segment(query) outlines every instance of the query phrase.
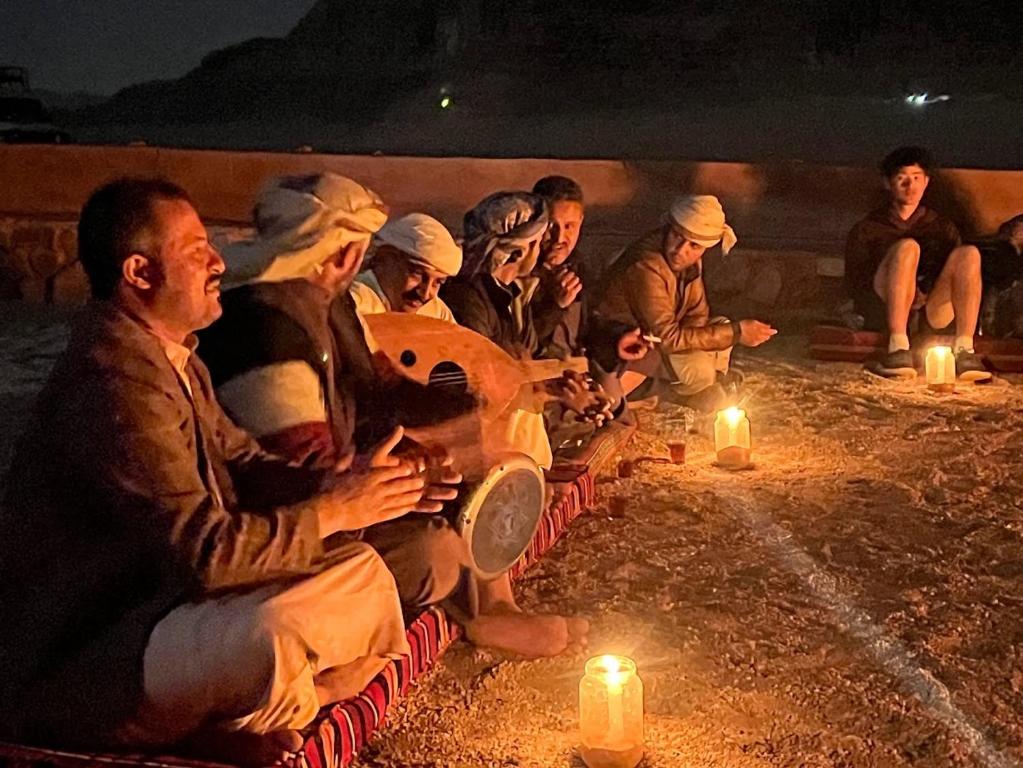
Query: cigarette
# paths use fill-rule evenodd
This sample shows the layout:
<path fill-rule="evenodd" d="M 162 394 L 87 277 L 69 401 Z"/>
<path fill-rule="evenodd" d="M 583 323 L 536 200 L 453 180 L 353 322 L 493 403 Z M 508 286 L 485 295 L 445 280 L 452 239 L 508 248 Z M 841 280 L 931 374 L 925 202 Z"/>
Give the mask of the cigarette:
<path fill-rule="evenodd" d="M 661 343 L 663 341 L 660 337 L 650 334 L 642 334 L 641 338 L 653 344 Z"/>

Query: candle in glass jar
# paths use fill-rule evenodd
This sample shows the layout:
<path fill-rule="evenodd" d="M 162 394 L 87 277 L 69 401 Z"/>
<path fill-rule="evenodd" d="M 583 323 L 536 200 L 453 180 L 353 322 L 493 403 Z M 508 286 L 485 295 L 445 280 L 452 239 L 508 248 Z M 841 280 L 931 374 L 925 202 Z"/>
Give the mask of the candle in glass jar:
<path fill-rule="evenodd" d="M 749 466 L 751 457 L 751 438 L 750 423 L 745 411 L 733 406 L 718 412 L 714 424 L 715 447 L 718 464 L 729 469 L 741 469 Z"/>
<path fill-rule="evenodd" d="M 936 346 L 928 348 L 925 359 L 925 377 L 928 388 L 934 391 L 943 392 L 954 392 L 956 378 L 955 357 L 950 347 L 944 346 Z"/>
<path fill-rule="evenodd" d="M 580 754 L 588 768 L 634 768 L 643 757 L 643 689 L 634 661 L 623 656 L 605 655 L 591 659 L 586 663 L 584 676 L 580 683 L 580 728 L 582 739 Z"/>

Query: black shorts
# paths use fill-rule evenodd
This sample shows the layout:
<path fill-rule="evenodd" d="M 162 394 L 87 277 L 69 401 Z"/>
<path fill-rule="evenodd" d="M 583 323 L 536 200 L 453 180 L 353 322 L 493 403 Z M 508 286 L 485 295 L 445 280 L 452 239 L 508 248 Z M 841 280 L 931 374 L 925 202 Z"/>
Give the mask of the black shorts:
<path fill-rule="evenodd" d="M 855 311 L 864 318 L 864 330 L 887 333 L 888 329 L 886 306 L 884 301 L 871 289 L 860 293 L 854 299 Z M 919 309 L 911 309 L 907 324 L 910 333 L 920 333 L 925 335 L 936 334 L 946 334 L 954 331 L 954 321 L 944 329 L 933 328 L 927 320 L 927 312 Z"/>

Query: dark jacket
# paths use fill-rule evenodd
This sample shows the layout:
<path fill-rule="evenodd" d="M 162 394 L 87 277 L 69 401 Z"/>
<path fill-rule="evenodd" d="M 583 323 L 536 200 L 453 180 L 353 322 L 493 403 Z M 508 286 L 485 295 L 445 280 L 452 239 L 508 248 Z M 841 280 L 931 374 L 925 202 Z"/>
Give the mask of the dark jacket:
<path fill-rule="evenodd" d="M 983 295 L 980 316 L 980 324 L 984 334 L 994 337 L 1023 337 L 1023 256 L 1010 241 L 998 238 L 974 241 L 981 253 L 982 267 Z"/>
<path fill-rule="evenodd" d="M 467 277 L 459 277 L 447 282 L 441 290 L 441 297 L 450 308 L 458 323 L 477 332 L 492 341 L 512 356 L 519 359 L 535 357 L 539 349 L 539 341 L 534 324 L 532 304 L 528 300 L 523 303 L 521 324 L 517 322 L 513 312 L 513 300 L 521 295 L 521 288 L 515 283 L 505 287 L 488 274 L 478 274 Z"/>
<path fill-rule="evenodd" d="M 611 372 L 620 365 L 617 353 L 617 342 L 622 335 L 637 326 L 606 319 L 591 313 L 590 300 L 597 286 L 590 283 L 585 266 L 585 260 L 577 250 L 562 265 L 580 277 L 583 287 L 574 302 L 566 308 L 559 307 L 556 299 L 560 270 L 541 267 L 535 271 L 541 282 L 534 301 L 533 316 L 539 342 L 538 357 L 562 359 L 571 356 L 585 356 L 599 366 L 598 372 Z"/>
<path fill-rule="evenodd" d="M 845 286 L 850 297 L 855 298 L 865 293 L 873 296 L 873 280 L 878 267 L 890 247 L 900 239 L 915 239 L 920 246 L 921 255 L 918 271 L 918 283 L 925 292 L 929 292 L 950 253 L 961 241 L 959 233 L 952 222 L 922 205 L 917 208 L 908 220 L 903 221 L 886 205 L 873 211 L 853 227 L 847 239 L 845 255 Z"/>
<path fill-rule="evenodd" d="M 164 615 L 184 602 L 315 570 L 322 555 L 316 508 L 303 502 L 319 485 L 321 475 L 289 465 L 263 452 L 248 435 L 236 428 L 217 405 L 205 367 L 192 355 L 186 368 L 193 393 L 190 398 L 157 337 L 109 302 L 92 302 L 77 319 L 68 345 L 38 400 L 32 420 L 17 449 L 8 478 L 6 500 L 0 518 L 0 729 L 5 737 L 84 747 L 111 744 L 114 731 L 135 713 L 143 691 L 143 654 L 151 631 Z"/>

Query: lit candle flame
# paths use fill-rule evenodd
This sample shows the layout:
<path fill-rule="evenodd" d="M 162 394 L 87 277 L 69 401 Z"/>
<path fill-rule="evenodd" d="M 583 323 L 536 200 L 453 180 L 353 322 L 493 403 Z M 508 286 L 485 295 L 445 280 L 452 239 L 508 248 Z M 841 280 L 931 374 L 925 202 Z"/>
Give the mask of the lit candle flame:
<path fill-rule="evenodd" d="M 744 411 L 735 406 L 732 406 L 724 409 L 723 413 L 730 426 L 733 427 L 737 426 L 745 415 Z"/>
<path fill-rule="evenodd" d="M 601 657 L 601 666 L 604 668 L 607 684 L 613 688 L 620 688 L 626 676 L 622 670 L 618 659 L 613 655 L 605 655 Z"/>

